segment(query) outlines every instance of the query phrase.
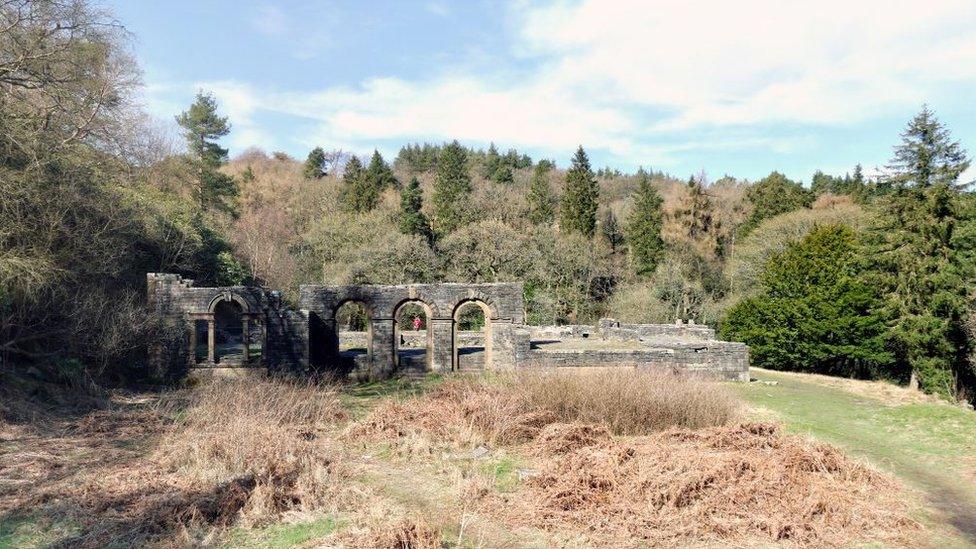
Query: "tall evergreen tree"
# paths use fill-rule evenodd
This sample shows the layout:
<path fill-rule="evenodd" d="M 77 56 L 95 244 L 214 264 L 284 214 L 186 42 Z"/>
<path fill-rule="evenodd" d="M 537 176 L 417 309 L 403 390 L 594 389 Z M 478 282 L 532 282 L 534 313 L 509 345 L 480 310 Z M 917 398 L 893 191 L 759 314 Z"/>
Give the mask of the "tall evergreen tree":
<path fill-rule="evenodd" d="M 922 109 L 909 123 L 906 129 L 901 135 L 902 141 L 895 149 L 894 156 L 887 167 L 891 173 L 888 179 L 897 187 L 914 186 L 922 189 L 941 184 L 952 186 L 959 185 L 958 177 L 970 166 L 970 160 L 958 141 L 953 141 L 948 129 L 942 125 L 928 106 L 924 105 Z"/>
<path fill-rule="evenodd" d="M 637 172 L 638 186 L 633 207 L 627 219 L 626 232 L 631 262 L 635 272 L 639 276 L 648 276 L 654 272 L 664 253 L 664 242 L 661 235 L 661 231 L 663 224 L 663 199 L 652 185 L 651 180 L 647 173 L 642 168 Z"/>
<path fill-rule="evenodd" d="M 960 386 L 973 384 L 973 371 L 965 356 L 969 346 L 963 330 L 963 321 L 971 308 L 976 243 L 971 198 L 961 193 L 958 177 L 970 163 L 965 153 L 950 137 L 949 133 L 926 108 L 910 122 L 890 164 L 893 190 L 879 201 L 881 215 L 876 215 L 868 233 L 871 267 L 866 279 L 885 294 L 883 309 L 889 325 L 888 342 L 895 355 L 898 374 L 916 381 L 926 391 L 953 396 Z"/>
<path fill-rule="evenodd" d="M 366 176 L 378 199 L 379 195 L 386 189 L 399 187 L 399 183 L 393 173 L 390 167 L 385 161 L 380 153 L 375 149 L 366 172 Z"/>
<path fill-rule="evenodd" d="M 363 212 L 371 210 L 375 205 L 377 198 L 366 176 L 366 171 L 358 157 L 352 156 L 345 166 L 343 177 L 343 185 L 340 196 L 342 202 L 351 210 L 357 212 Z"/>
<path fill-rule="evenodd" d="M 511 166 L 506 162 L 502 162 L 491 178 L 495 183 L 504 184 L 510 184 L 514 182 L 514 174 Z"/>
<path fill-rule="evenodd" d="M 589 238 L 594 235 L 596 227 L 597 202 L 599 195 L 599 188 L 585 151 L 580 145 L 572 160 L 572 165 L 566 174 L 565 189 L 562 200 L 560 214 L 560 229 L 566 233 L 578 233 Z"/>
<path fill-rule="evenodd" d="M 481 176 L 487 179 L 493 179 L 496 173 L 503 164 L 502 158 L 493 142 L 491 142 L 483 163 Z"/>
<path fill-rule="evenodd" d="M 320 147 L 315 147 L 309 154 L 304 164 L 303 171 L 304 178 L 308 180 L 322 178 L 325 174 L 324 165 L 326 160 L 324 150 Z"/>
<path fill-rule="evenodd" d="M 423 194 L 417 177 L 412 177 L 409 183 L 402 191 L 401 196 L 399 227 L 402 233 L 410 235 L 418 235 L 430 239 L 432 235 L 429 221 L 422 211 L 423 201 Z"/>
<path fill-rule="evenodd" d="M 217 140 L 231 132 L 227 118 L 218 115 L 216 101 L 212 95 L 199 92 L 195 101 L 187 111 L 176 117 L 177 123 L 183 128 L 191 159 L 197 171 L 197 179 L 194 195 L 202 209 L 215 209 L 229 213 L 234 213 L 233 199 L 240 193 L 237 184 L 233 177 L 219 171 L 220 167 L 227 162 L 228 151 L 220 146 Z"/>
<path fill-rule="evenodd" d="M 534 224 L 551 223 L 554 219 L 554 211 L 555 199 L 553 195 L 549 180 L 549 173 L 552 168 L 552 164 L 544 160 L 538 163 L 534 169 L 528 196 L 528 200 L 530 208 L 529 217 Z"/>
<path fill-rule="evenodd" d="M 466 201 L 471 191 L 471 182 L 467 164 L 467 156 L 463 147 L 456 140 L 443 147 L 438 158 L 437 168 L 432 199 L 434 208 L 433 229 L 440 234 L 448 234 L 460 226 L 464 220 L 466 209 Z"/>

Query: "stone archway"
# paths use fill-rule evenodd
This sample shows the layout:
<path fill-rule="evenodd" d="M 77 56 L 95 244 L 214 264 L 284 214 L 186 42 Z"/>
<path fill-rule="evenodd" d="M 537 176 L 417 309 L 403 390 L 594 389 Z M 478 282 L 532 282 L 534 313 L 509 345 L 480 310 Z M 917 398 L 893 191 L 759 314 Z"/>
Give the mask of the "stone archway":
<path fill-rule="evenodd" d="M 334 331 L 334 347 L 332 355 L 339 363 L 343 372 L 358 368 L 368 367 L 372 360 L 373 344 L 373 315 L 368 303 L 359 299 L 352 298 L 340 301 L 333 311 L 331 321 Z"/>
<path fill-rule="evenodd" d="M 400 371 L 419 373 L 431 372 L 434 354 L 434 335 L 433 326 L 434 316 L 432 307 L 426 302 L 419 299 L 414 298 L 404 300 L 397 304 L 393 311 L 393 355 L 396 369 Z"/>
<path fill-rule="evenodd" d="M 452 367 L 453 371 L 492 369 L 492 310 L 489 304 L 478 298 L 469 298 L 458 302 L 454 309 L 452 317 L 453 321 L 452 342 L 453 356 Z M 480 330 L 470 330 L 472 322 L 467 312 L 473 308 L 481 313 Z"/>
<path fill-rule="evenodd" d="M 194 363 L 202 362 L 210 366 L 243 366 L 261 359 L 264 349 L 264 327 L 259 315 L 255 314 L 246 300 L 236 293 L 225 291 L 211 299 L 205 313 L 200 313 L 193 316 L 193 324 L 190 336 L 190 346 Z M 206 326 L 206 360 L 197 351 L 199 339 L 202 335 Z"/>

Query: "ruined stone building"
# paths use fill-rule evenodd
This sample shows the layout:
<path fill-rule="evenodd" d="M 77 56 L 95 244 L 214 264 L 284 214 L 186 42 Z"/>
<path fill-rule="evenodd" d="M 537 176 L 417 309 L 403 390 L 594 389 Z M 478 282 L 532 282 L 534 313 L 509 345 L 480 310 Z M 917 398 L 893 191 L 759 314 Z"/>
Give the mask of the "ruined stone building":
<path fill-rule="evenodd" d="M 147 274 L 149 309 L 161 323 L 175 332 L 176 349 L 155 344 L 150 359 L 158 369 L 175 360 L 192 369 L 266 368 L 277 372 L 307 373 L 313 371 L 367 378 L 465 370 L 510 370 L 521 368 L 609 366 L 654 367 L 697 373 L 719 379 L 748 380 L 748 348 L 743 344 L 716 340 L 711 328 L 689 324 L 629 325 L 606 319 L 594 326 L 526 326 L 522 284 L 510 283 L 470 284 L 451 283 L 396 285 L 302 285 L 296 311 L 283 301 L 279 292 L 256 287 L 197 287 L 177 274 Z M 363 316 L 361 329 L 354 332 L 340 322 L 340 311 L 354 303 Z M 473 329 L 466 321 L 473 307 L 479 319 Z M 406 310 L 413 311 L 411 320 L 401 318 Z"/>

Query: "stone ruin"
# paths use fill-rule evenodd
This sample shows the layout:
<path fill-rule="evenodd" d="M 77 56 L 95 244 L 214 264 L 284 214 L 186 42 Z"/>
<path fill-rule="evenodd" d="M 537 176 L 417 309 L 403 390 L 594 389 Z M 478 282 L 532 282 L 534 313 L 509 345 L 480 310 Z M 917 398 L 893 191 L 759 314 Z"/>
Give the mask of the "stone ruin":
<path fill-rule="evenodd" d="M 522 284 L 518 283 L 373 285 L 301 285 L 297 311 L 283 301 L 280 292 L 257 287 L 194 287 L 193 282 L 174 274 L 147 274 L 149 310 L 161 324 L 174 329 L 177 352 L 166 352 L 161 341 L 151 346 L 150 362 L 155 371 L 163 371 L 175 360 L 191 371 L 212 373 L 264 368 L 272 372 L 303 374 L 317 372 L 371 379 L 400 375 L 420 375 L 467 370 L 512 370 L 522 368 L 577 367 L 653 367 L 693 373 L 715 379 L 748 381 L 748 347 L 741 343 L 718 341 L 712 328 L 689 323 L 661 324 L 624 324 L 605 318 L 596 325 L 526 326 Z M 352 333 L 342 331 L 336 316 L 346 303 L 360 304 L 366 316 L 366 332 Z M 403 329 L 396 321 L 398 312 L 409 304 L 424 312 L 423 330 Z M 484 321 L 481 331 L 461 331 L 461 311 L 470 305 L 480 308 Z M 344 349 L 340 343 L 350 341 L 356 349 Z"/>

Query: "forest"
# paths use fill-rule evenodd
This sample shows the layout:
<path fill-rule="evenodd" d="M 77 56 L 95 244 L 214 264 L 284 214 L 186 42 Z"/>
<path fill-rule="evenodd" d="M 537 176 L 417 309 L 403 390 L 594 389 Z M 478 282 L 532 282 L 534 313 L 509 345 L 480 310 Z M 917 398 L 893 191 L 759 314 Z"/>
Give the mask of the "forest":
<path fill-rule="evenodd" d="M 892 139 L 892 158 L 880 173 L 867 176 L 859 165 L 843 176 L 816 172 L 808 182 L 792 180 L 775 170 L 757 181 L 699 173 L 685 178 L 648 167 L 633 173 L 591 165 L 584 144 L 561 159 L 533 158 L 501 143 L 406 143 L 395 156 L 357 155 L 322 144 L 300 159 L 272 150 L 227 151 L 220 140 L 235 130 L 215 97 L 204 90 L 172 120 L 154 121 L 139 104 L 140 70 L 128 49 L 132 38 L 110 15 L 82 2 L 42 4 L 0 2 L 0 324 L 0 367 L 81 387 L 148 379 L 159 373 L 145 371 L 145 343 L 157 329 L 145 313 L 145 273 L 174 271 L 203 285 L 257 284 L 280 289 L 293 300 L 301 283 L 524 282 L 528 319 L 535 324 L 589 323 L 606 316 L 629 322 L 672 322 L 683 319 L 716 326 L 724 338 L 749 343 L 754 366 L 901 382 L 950 399 L 976 399 L 972 350 L 976 333 L 972 287 L 976 266 L 974 196 L 961 176 L 971 163 L 966 150 L 926 105 Z"/>

